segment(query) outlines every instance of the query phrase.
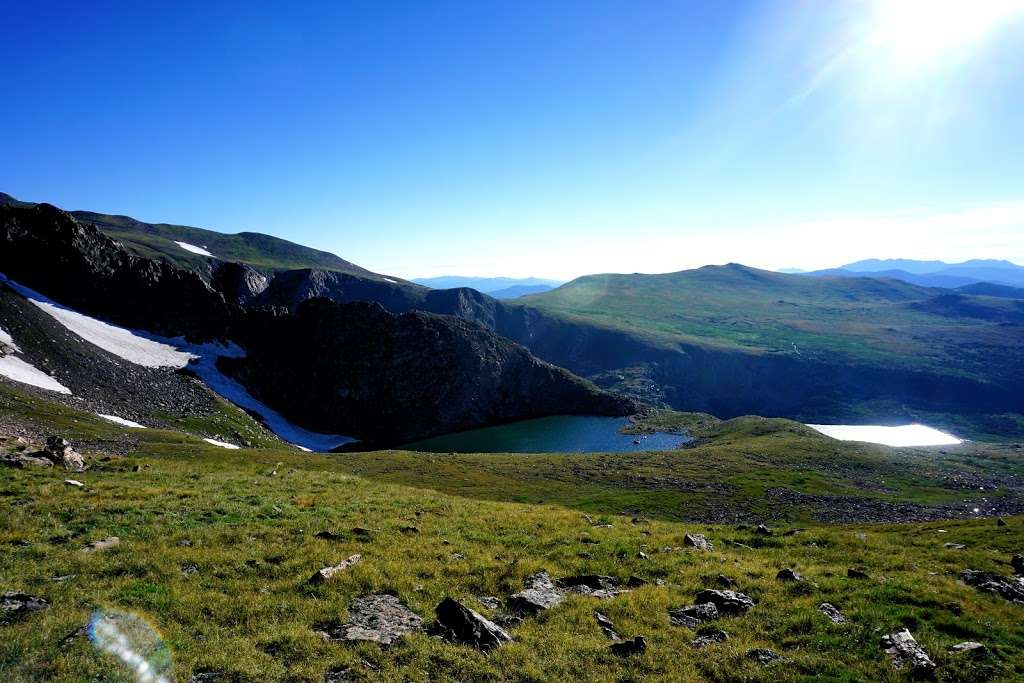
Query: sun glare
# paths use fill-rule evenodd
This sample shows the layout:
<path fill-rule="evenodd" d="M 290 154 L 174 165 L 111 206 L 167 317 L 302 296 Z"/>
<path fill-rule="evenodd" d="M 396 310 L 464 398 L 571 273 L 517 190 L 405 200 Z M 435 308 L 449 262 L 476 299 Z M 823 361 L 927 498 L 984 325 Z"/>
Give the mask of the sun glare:
<path fill-rule="evenodd" d="M 873 21 L 872 44 L 895 67 L 913 70 L 930 67 L 939 63 L 967 58 L 997 30 L 1013 20 L 1024 16 L 1024 0 L 877 0 Z"/>

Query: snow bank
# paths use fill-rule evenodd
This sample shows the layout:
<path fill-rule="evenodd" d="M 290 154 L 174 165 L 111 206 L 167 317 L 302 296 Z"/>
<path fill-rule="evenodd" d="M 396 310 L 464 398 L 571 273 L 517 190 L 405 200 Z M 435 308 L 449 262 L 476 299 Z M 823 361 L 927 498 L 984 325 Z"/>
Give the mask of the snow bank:
<path fill-rule="evenodd" d="M 203 438 L 203 441 L 213 445 L 228 449 L 239 449 L 240 446 L 230 443 L 216 440 L 209 438 Z"/>
<path fill-rule="evenodd" d="M 953 445 L 962 443 L 961 439 L 928 426 L 919 424 L 897 426 L 849 425 L 823 425 L 809 424 L 808 426 L 834 439 L 846 441 L 858 441 L 898 447 Z"/>
<path fill-rule="evenodd" d="M 69 330 L 85 340 L 125 360 L 146 367 L 164 367 L 181 368 L 186 366 L 193 356 L 176 348 L 170 344 L 157 341 L 132 331 L 96 319 L 82 314 L 56 303 L 43 295 L 0 275 L 0 279 L 36 306 L 56 319 Z"/>
<path fill-rule="evenodd" d="M 180 241 L 175 241 L 174 243 L 186 251 L 196 254 L 209 257 L 214 257 L 214 255 L 204 248 Z"/>
<path fill-rule="evenodd" d="M 0 328 L 0 345 L 6 346 L 16 352 L 19 352 L 20 350 L 9 333 L 8 333 L 2 328 Z"/>
<path fill-rule="evenodd" d="M 64 394 L 71 394 L 70 390 L 55 379 L 22 359 L 11 355 L 0 356 L 0 375 L 17 382 Z"/>
<path fill-rule="evenodd" d="M 387 282 L 392 283 L 396 283 L 397 285 L 397 281 L 393 279 L 385 277 L 382 278 L 382 279 Z"/>
<path fill-rule="evenodd" d="M 97 416 L 106 420 L 123 426 L 135 428 L 146 428 L 145 426 L 136 422 L 113 415 L 101 414 L 97 413 Z"/>
<path fill-rule="evenodd" d="M 239 383 L 220 372 L 215 365 L 219 357 L 244 357 L 244 350 L 232 343 L 189 344 L 182 338 L 165 338 L 138 331 L 132 331 L 92 318 L 60 305 L 41 294 L 10 280 L 0 273 L 0 279 L 35 305 L 56 319 L 68 329 L 87 341 L 127 361 L 147 367 L 189 368 L 211 389 L 232 403 L 258 415 L 270 430 L 282 439 L 305 449 L 316 451 L 329 451 L 342 444 L 356 441 L 351 437 L 313 432 L 294 425 L 280 414 L 256 399 Z M 48 381 L 51 385 L 42 387 L 65 393 L 71 393 L 50 377 L 33 368 L 40 376 L 36 381 Z M 30 367 L 20 359 L 12 359 Z"/>

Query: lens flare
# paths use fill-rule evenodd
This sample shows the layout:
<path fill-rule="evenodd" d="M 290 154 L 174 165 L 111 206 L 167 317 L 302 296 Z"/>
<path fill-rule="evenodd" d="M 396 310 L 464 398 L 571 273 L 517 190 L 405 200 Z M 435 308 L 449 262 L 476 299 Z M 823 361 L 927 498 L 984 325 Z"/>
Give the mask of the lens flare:
<path fill-rule="evenodd" d="M 138 683 L 171 683 L 171 651 L 156 631 L 142 618 L 132 614 L 117 611 L 99 610 L 91 618 L 89 628 L 90 638 L 97 649 L 114 657 L 130 670 Z"/>

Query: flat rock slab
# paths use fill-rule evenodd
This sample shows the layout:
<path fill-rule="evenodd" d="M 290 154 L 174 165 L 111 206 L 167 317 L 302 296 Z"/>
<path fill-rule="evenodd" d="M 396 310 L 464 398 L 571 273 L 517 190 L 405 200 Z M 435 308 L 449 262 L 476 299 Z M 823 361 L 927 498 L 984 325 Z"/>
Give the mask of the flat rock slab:
<path fill-rule="evenodd" d="M 693 534 L 687 533 L 684 537 L 684 546 L 691 547 L 699 550 L 708 551 L 713 551 L 714 547 L 712 543 L 702 534 Z"/>
<path fill-rule="evenodd" d="M 348 608 L 349 622 L 342 624 L 322 624 L 315 629 L 331 640 L 352 641 L 368 641 L 389 645 L 402 636 L 423 629 L 422 618 L 403 604 L 397 597 L 386 594 L 372 594 L 355 598 Z"/>
<path fill-rule="evenodd" d="M 846 618 L 833 604 L 825 602 L 819 605 L 819 610 L 829 619 L 834 623 L 839 624 L 846 623 Z"/>
<path fill-rule="evenodd" d="M 577 575 L 558 579 L 555 583 L 558 588 L 568 591 L 601 599 L 608 599 L 629 591 L 620 587 L 620 581 L 614 577 L 599 575 Z"/>
<path fill-rule="evenodd" d="M 119 537 L 108 537 L 103 539 L 89 543 L 83 549 L 84 552 L 96 552 L 108 549 L 119 545 L 120 541 Z"/>
<path fill-rule="evenodd" d="M 669 610 L 668 614 L 672 625 L 695 629 L 704 623 L 719 618 L 719 611 L 715 604 L 709 602 L 704 604 L 691 605 L 680 608 Z"/>
<path fill-rule="evenodd" d="M 966 641 L 956 644 L 949 648 L 949 653 L 955 655 L 966 655 L 977 656 L 985 653 L 987 649 L 986 646 L 979 642 L 973 641 Z"/>
<path fill-rule="evenodd" d="M 7 591 L 0 596 L 0 623 L 6 623 L 15 621 L 31 613 L 47 609 L 50 605 L 48 601 L 40 597 L 16 591 Z"/>
<path fill-rule="evenodd" d="M 929 675 L 935 670 L 935 664 L 917 642 L 907 628 L 884 636 L 881 640 L 881 645 L 892 660 L 894 666 L 898 669 L 908 669 L 915 675 Z"/>
<path fill-rule="evenodd" d="M 726 615 L 736 615 L 741 614 L 755 606 L 754 600 L 742 593 L 730 590 L 705 589 L 696 594 L 695 603 L 699 604 L 710 603 L 714 604 L 720 613 Z"/>
<path fill-rule="evenodd" d="M 341 572 L 359 563 L 362 559 L 360 554 L 354 554 L 337 565 L 325 567 L 317 571 L 307 582 L 313 585 L 321 584 L 329 580 Z"/>
<path fill-rule="evenodd" d="M 565 592 L 555 586 L 547 572 L 541 571 L 525 579 L 523 590 L 510 596 L 508 603 L 509 609 L 515 613 L 526 614 L 533 614 L 557 606 L 565 599 Z"/>
<path fill-rule="evenodd" d="M 488 651 L 514 639 L 501 627 L 450 597 L 446 597 L 435 609 L 436 621 L 431 630 L 450 642 L 471 646 L 484 651 Z"/>

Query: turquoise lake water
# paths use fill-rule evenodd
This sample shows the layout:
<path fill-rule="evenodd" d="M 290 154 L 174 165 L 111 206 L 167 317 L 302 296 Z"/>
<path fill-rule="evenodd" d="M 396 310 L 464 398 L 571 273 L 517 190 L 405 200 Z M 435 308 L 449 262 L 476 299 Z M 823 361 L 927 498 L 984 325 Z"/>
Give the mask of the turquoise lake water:
<path fill-rule="evenodd" d="M 562 452 L 630 452 L 674 449 L 692 439 L 682 434 L 655 433 L 644 437 L 620 434 L 618 430 L 628 424 L 627 418 L 576 416 L 555 416 L 512 423 L 440 436 L 405 445 L 403 449 L 430 452 L 510 452 L 533 453 Z"/>

